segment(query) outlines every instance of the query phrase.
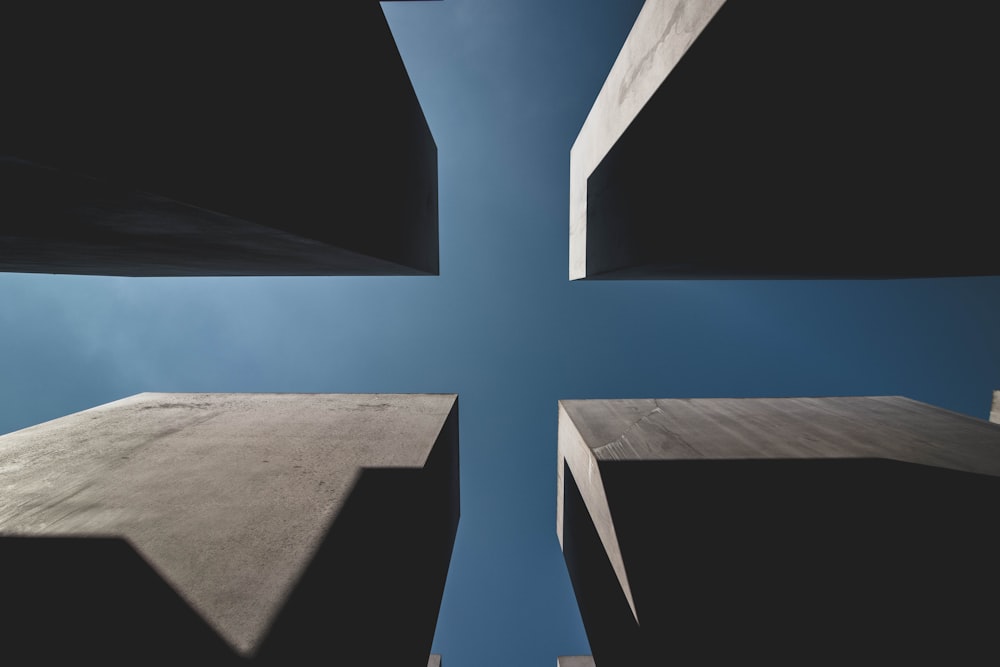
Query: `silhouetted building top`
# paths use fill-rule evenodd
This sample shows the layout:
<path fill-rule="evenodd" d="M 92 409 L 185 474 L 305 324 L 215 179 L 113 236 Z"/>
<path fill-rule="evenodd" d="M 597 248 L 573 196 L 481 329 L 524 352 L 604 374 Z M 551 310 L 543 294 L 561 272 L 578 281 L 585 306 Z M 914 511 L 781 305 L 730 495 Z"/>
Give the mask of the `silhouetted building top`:
<path fill-rule="evenodd" d="M 320 394 L 178 394 L 144 393 L 0 437 L 0 563 L 17 578 L 4 587 L 3 620 L 7 655 L 31 654 L 43 665 L 100 656 L 103 664 L 293 664 L 343 660 L 345 664 L 427 664 L 459 515 L 457 403 L 456 395 Z"/>
<path fill-rule="evenodd" d="M 1000 578 L 995 567 L 1000 549 L 995 531 L 987 530 L 1000 497 L 1000 426 L 905 398 L 873 397 L 705 399 L 585 400 L 560 402 L 557 530 L 597 667 L 636 664 L 849 663 L 864 655 L 866 664 L 885 664 L 893 656 L 907 662 L 961 663 L 998 655 L 991 632 L 1000 612 L 981 610 L 1000 593 Z"/>
<path fill-rule="evenodd" d="M 763 0 L 647 0 L 571 151 L 570 279 L 733 278 L 854 278 L 1000 274 L 1000 260 L 985 241 L 998 213 L 989 169 L 983 169 L 997 152 L 997 99 L 989 85 L 998 56 L 987 5 L 951 11 L 930 0 L 903 2 L 881 0 L 854 7 L 835 1 Z"/>
<path fill-rule="evenodd" d="M 150 276 L 261 275 L 410 275 L 438 273 L 437 149 L 379 4 L 358 1 L 291 8 L 214 3 L 193 9 L 139 5 L 43 7 L 23 5 L 4 14 L 8 32 L 0 48 L 6 66 L 0 136 L 0 271 Z"/>

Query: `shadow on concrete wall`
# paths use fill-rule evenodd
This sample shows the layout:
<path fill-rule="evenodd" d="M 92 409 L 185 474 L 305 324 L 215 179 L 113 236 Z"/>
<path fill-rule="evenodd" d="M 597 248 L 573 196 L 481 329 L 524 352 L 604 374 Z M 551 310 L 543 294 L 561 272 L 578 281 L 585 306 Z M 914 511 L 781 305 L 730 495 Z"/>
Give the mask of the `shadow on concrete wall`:
<path fill-rule="evenodd" d="M 638 615 L 636 624 L 568 467 L 566 474 L 564 551 L 595 659 L 600 667 L 673 662 L 689 665 L 744 664 L 750 660 L 772 664 L 929 664 L 963 664 L 999 653 L 991 638 L 1000 616 L 995 604 L 1000 587 L 998 539 L 992 526 L 1000 498 L 1000 479 L 889 460 L 849 460 L 629 462 L 600 462 L 601 472 Z"/>
<path fill-rule="evenodd" d="M 459 518 L 457 403 L 447 420 L 423 469 L 363 469 L 352 491 L 253 657 L 240 657 L 125 540 L 114 538 L 0 537 L 0 567 L 5 579 L 0 607 L 4 659 L 14 664 L 74 664 L 86 662 L 108 665 L 307 665 L 318 664 L 426 666 Z"/>
<path fill-rule="evenodd" d="M 987 170 L 973 156 L 996 146 L 996 101 L 988 97 L 986 63 L 992 62 L 992 22 L 972 13 L 952 17 L 962 28 L 942 32 L 939 2 L 870 2 L 851 16 L 840 3 L 826 1 L 764 0 L 725 3 L 587 181 L 587 275 L 596 278 L 847 278 L 999 274 L 1000 261 L 982 241 L 995 204 Z M 941 36 L 932 49 L 927 42 L 928 33 Z"/>

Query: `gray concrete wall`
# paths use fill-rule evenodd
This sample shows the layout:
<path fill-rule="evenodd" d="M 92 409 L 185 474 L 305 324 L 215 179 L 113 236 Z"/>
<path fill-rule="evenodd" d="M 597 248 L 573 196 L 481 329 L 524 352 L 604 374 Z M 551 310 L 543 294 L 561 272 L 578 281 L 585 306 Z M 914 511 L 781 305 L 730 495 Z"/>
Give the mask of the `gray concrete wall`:
<path fill-rule="evenodd" d="M 569 278 L 573 280 L 586 277 L 587 229 L 587 179 L 649 100 L 721 6 L 726 0 L 647 0 L 641 11 L 571 149 L 570 158 L 570 261 Z"/>
<path fill-rule="evenodd" d="M 200 9 L 196 17 L 139 6 L 123 12 L 92 8 L 52 13 L 25 5 L 7 17 L 19 29 L 0 45 L 0 58 L 9 63 L 31 58 L 32 66 L 10 70 L 0 141 L 0 180 L 7 195 L 0 202 L 0 271 L 126 275 L 409 275 L 438 273 L 437 149 L 378 2 L 338 4 L 332 21 L 330 8 L 275 12 L 242 8 L 237 14 L 222 7 Z"/>
<path fill-rule="evenodd" d="M 1000 423 L 1000 390 L 994 391 L 992 405 L 989 420 L 994 423 Z"/>
<path fill-rule="evenodd" d="M 560 656 L 557 660 L 557 667 L 594 667 L 595 665 L 593 658 L 589 656 Z"/>
<path fill-rule="evenodd" d="M 571 151 L 570 278 L 615 279 L 686 278 L 863 278 L 1000 274 L 1000 261 L 979 242 L 997 205 L 977 158 L 996 152 L 999 140 L 992 120 L 1000 110 L 983 83 L 992 76 L 991 22 L 984 9 L 954 17 L 953 29 L 942 30 L 936 2 L 868 3 L 861 12 L 847 12 L 841 3 L 786 0 L 728 3 L 717 0 L 647 0 Z M 923 220 L 919 231 L 910 221 Z"/>
<path fill-rule="evenodd" d="M 788 664 L 822 645 L 843 661 L 863 650 L 876 663 L 895 657 L 910 660 L 996 654 L 990 629 L 1000 614 L 976 612 L 1000 591 L 992 563 L 1000 556 L 1000 540 L 985 527 L 1000 496 L 1000 426 L 900 397 L 833 397 L 829 398 L 588 400 L 560 402 L 558 531 L 596 664 L 638 664 L 658 660 L 728 664 L 749 659 Z"/>
<path fill-rule="evenodd" d="M 58 544 L 70 543 L 67 553 L 86 552 L 94 537 L 126 543 L 233 652 L 265 664 L 279 664 L 307 648 L 316 654 L 351 655 L 351 644 L 372 635 L 394 637 L 390 649 L 416 643 L 416 655 L 428 656 L 458 516 L 457 397 L 453 395 L 245 394 L 145 394 L 141 394 L 0 437 L 0 560 L 25 549 L 51 550 L 52 561 L 59 562 Z M 29 569 L 20 573 L 27 594 L 72 608 L 93 603 L 46 588 L 46 571 Z M 111 598 L 132 584 L 129 576 L 116 580 L 112 569 L 98 591 Z M 84 618 L 75 621 L 112 646 L 122 638 L 101 630 L 99 613 L 90 625 Z M 157 598 L 136 613 L 157 618 Z M 179 633 L 169 641 L 181 651 L 186 637 Z M 175 630 L 168 621 L 160 631 L 169 634 Z M 49 628 L 55 635 L 67 628 Z"/>

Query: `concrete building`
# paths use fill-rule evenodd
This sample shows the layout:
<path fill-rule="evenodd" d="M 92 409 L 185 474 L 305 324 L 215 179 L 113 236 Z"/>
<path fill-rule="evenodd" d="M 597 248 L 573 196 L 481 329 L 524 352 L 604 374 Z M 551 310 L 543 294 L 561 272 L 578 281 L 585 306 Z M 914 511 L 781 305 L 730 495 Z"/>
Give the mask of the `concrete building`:
<path fill-rule="evenodd" d="M 72 664 L 92 661 L 114 665 L 288 665 L 292 664 L 427 665 L 459 516 L 457 395 L 240 394 L 181 394 L 143 393 L 0 437 L 0 565 L 6 577 L 0 614 L 6 658 L 17 664 Z"/>
<path fill-rule="evenodd" d="M 570 279 L 732 278 L 831 277 L 854 278 L 999 274 L 1000 260 L 984 241 L 998 214 L 987 164 L 998 148 L 998 102 L 989 85 L 996 56 L 993 23 L 985 6 L 949 13 L 930 0 L 869 2 L 853 8 L 835 1 L 763 0 L 647 0 L 604 84 L 571 150 Z"/>
<path fill-rule="evenodd" d="M 560 401 L 559 410 L 558 533 L 597 667 L 651 664 L 971 664 L 995 661 L 1000 652 L 993 638 L 1000 615 L 995 603 L 1000 591 L 995 510 L 1000 499 L 1000 426 L 901 397 L 835 397 L 831 398 L 612 400 Z"/>
<path fill-rule="evenodd" d="M 989 421 L 996 423 L 1000 423 L 1000 389 L 993 392 L 993 399 Z"/>
<path fill-rule="evenodd" d="M 6 65 L 0 128 L 0 261 L 1 271 L 146 276 L 278 275 L 437 275 L 438 269 L 437 149 L 378 1 L 368 0 L 283 9 L 219 3 L 194 8 L 68 6 L 57 11 L 26 3 L 4 14 L 8 34 L 0 45 L 0 57 Z"/>

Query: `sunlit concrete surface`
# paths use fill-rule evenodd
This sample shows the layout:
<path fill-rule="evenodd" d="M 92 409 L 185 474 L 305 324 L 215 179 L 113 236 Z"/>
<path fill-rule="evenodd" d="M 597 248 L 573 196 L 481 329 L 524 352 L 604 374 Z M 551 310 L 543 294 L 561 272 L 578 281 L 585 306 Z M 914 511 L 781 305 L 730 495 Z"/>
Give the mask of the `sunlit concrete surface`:
<path fill-rule="evenodd" d="M 830 1 L 766 0 L 647 0 L 572 147 L 570 182 L 570 279 L 742 278 L 862 278 L 1000 274 L 1000 260 L 984 241 L 998 213 L 989 170 L 982 167 L 996 154 L 998 103 L 989 86 L 998 53 L 987 6 L 944 13 L 937 2 L 872 2 L 856 7 Z"/>
<path fill-rule="evenodd" d="M 1000 426 L 901 397 L 588 400 L 560 401 L 557 530 L 597 667 L 636 664 L 736 664 L 750 661 L 771 664 L 857 664 L 887 664 L 896 660 L 946 662 L 998 654 L 991 637 L 1000 615 L 990 603 L 1000 592 L 1000 578 L 995 567 L 1000 550 L 992 525 L 1000 490 Z"/>
<path fill-rule="evenodd" d="M 4 14 L 8 32 L 0 47 L 5 69 L 4 102 L 0 120 L 0 271 L 147 276 L 268 275 L 436 275 L 438 271 L 437 148 L 378 2 L 348 2 L 296 9 L 224 5 L 168 10 L 138 4 L 124 7 L 71 6 L 54 13 L 37 5 L 23 5 Z"/>
<path fill-rule="evenodd" d="M 557 667 L 595 667 L 593 658 L 589 656 L 560 656 L 557 660 Z"/>
<path fill-rule="evenodd" d="M 459 514 L 457 396 L 422 394 L 179 394 L 143 393 L 0 437 L 0 561 L 9 577 L 3 597 L 4 651 L 25 651 L 44 664 L 69 652 L 78 659 L 97 654 L 115 663 L 228 664 L 246 659 L 259 664 L 291 664 L 302 658 L 347 660 L 351 664 L 408 664 L 420 667 L 427 662 Z"/>

